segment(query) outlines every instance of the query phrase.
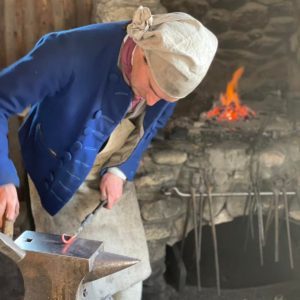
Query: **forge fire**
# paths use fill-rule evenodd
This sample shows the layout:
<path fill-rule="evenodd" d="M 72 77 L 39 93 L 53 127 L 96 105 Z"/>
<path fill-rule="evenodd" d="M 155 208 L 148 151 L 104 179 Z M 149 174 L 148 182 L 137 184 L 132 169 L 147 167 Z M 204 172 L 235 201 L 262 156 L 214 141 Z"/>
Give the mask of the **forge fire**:
<path fill-rule="evenodd" d="M 239 67 L 234 73 L 231 80 L 227 85 L 226 93 L 220 95 L 219 104 L 215 105 L 207 114 L 207 119 L 215 119 L 219 122 L 224 121 L 231 121 L 244 120 L 255 117 L 257 113 L 245 105 L 241 104 L 237 90 L 238 84 L 239 81 L 244 72 L 244 67 Z"/>

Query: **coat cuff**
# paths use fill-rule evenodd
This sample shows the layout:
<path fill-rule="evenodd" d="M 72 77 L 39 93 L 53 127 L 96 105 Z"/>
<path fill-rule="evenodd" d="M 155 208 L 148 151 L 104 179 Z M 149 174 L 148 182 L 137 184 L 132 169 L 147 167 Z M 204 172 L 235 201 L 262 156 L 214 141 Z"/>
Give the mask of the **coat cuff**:
<path fill-rule="evenodd" d="M 111 167 L 107 169 L 107 172 L 111 173 L 119 177 L 125 181 L 127 178 L 125 174 L 117 167 Z"/>

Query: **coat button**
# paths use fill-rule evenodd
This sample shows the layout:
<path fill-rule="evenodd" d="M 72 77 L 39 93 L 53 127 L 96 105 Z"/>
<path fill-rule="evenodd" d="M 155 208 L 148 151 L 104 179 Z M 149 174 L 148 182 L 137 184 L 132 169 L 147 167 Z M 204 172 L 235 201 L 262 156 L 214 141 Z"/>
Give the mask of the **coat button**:
<path fill-rule="evenodd" d="M 119 78 L 117 74 L 113 73 L 112 72 L 109 76 L 109 79 L 114 82 L 116 82 L 118 79 Z"/>
<path fill-rule="evenodd" d="M 64 160 L 67 161 L 71 161 L 72 157 L 72 154 L 70 152 L 66 152 L 64 155 Z"/>
<path fill-rule="evenodd" d="M 73 145 L 71 149 L 72 152 L 74 152 L 82 149 L 83 145 L 81 142 L 77 141 L 73 144 Z"/>
<path fill-rule="evenodd" d="M 99 110 L 97 111 L 96 111 L 94 115 L 94 119 L 98 119 L 101 118 L 102 114 L 102 112 L 103 111 Z"/>
<path fill-rule="evenodd" d="M 92 130 L 90 127 L 86 127 L 84 130 L 83 134 L 86 136 L 90 134 Z"/>

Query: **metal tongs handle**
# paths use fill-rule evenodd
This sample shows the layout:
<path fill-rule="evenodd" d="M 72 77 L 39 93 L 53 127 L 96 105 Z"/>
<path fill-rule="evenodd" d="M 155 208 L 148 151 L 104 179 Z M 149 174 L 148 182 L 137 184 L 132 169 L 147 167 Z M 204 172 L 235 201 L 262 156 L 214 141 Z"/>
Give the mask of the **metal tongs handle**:
<path fill-rule="evenodd" d="M 62 240 L 64 244 L 69 244 L 73 242 L 76 238 L 82 231 L 87 224 L 90 224 L 95 214 L 103 207 L 107 205 L 107 200 L 100 200 L 99 204 L 96 207 L 92 212 L 87 215 L 86 216 L 75 233 L 75 234 L 71 236 L 71 235 L 62 234 Z"/>

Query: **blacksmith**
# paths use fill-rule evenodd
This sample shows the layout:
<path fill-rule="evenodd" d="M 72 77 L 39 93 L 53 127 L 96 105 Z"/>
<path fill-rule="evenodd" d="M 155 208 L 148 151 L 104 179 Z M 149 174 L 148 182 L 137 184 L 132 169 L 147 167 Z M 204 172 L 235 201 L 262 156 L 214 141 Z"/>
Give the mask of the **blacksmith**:
<path fill-rule="evenodd" d="M 142 281 L 150 275 L 150 270 L 147 245 L 132 181 L 142 155 L 159 128 L 163 127 L 172 113 L 178 100 L 185 97 L 197 87 L 207 72 L 217 49 L 217 38 L 197 20 L 185 13 L 175 13 L 152 15 L 148 8 L 140 7 L 135 13 L 132 21 L 95 24 L 69 30 L 45 34 L 28 54 L 0 73 L 0 221 L 3 215 L 10 220 L 14 220 L 20 211 L 16 188 L 20 184 L 15 168 L 9 157 L 7 137 L 8 129 L 8 118 L 23 111 L 26 107 L 31 106 L 30 112 L 18 132 L 25 166 L 30 178 L 31 204 L 36 230 L 58 234 L 74 232 L 86 215 L 96 207 L 101 197 L 108 200 L 107 209 L 102 209 L 94 220 L 82 232 L 83 237 L 104 241 L 105 250 L 141 259 L 141 263 L 120 272 L 112 278 L 107 278 L 104 284 L 96 281 L 87 286 L 87 299 L 102 299 L 104 290 L 106 294 L 121 290 L 113 299 L 141 299 Z"/>

